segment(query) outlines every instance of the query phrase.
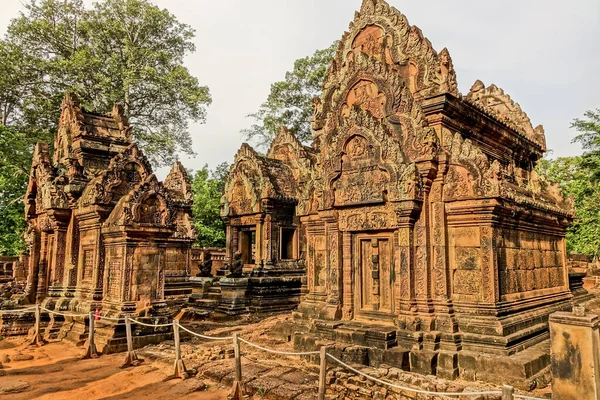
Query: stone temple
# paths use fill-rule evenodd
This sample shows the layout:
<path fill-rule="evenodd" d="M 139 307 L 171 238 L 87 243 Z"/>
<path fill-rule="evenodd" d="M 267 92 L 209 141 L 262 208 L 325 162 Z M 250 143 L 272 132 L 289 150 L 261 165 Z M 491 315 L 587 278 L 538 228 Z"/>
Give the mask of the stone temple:
<path fill-rule="evenodd" d="M 107 115 L 84 111 L 75 95 L 67 94 L 64 100 L 52 160 L 46 144 L 36 144 L 26 198 L 26 216 L 28 224 L 26 239 L 29 246 L 29 272 L 25 295 L 26 303 L 40 303 L 46 308 L 69 313 L 86 313 L 98 311 L 101 315 L 117 318 L 125 313 L 142 317 L 151 317 L 153 322 L 169 319 L 168 307 L 187 300 L 192 291 L 188 281 L 192 243 L 195 239 L 191 216 L 192 195 L 186 171 L 178 161 L 162 184 L 158 181 L 143 153 L 131 139 L 131 127 L 120 106 L 115 106 L 111 113 Z M 86 320 L 55 315 L 47 322 L 46 335 L 62 337 L 67 336 L 77 341 L 85 340 Z M 124 348 L 124 325 L 102 320 L 98 325 L 98 350 L 108 352 Z M 149 337 L 161 341 L 165 336 L 151 330 Z M 13 333 L 17 333 L 19 324 L 15 323 Z M 31 325 L 23 324 L 25 330 Z"/>
<path fill-rule="evenodd" d="M 548 365 L 548 314 L 572 307 L 566 264 L 565 233 L 573 218 L 573 204 L 536 172 L 534 167 L 546 150 L 543 126 L 534 127 L 526 114 L 502 89 L 477 81 L 466 96 L 458 92 L 455 70 L 448 49 L 437 52 L 416 26 L 410 26 L 405 16 L 382 0 L 365 0 L 342 38 L 328 72 L 321 97 L 314 100 L 314 141 L 310 147 L 302 145 L 289 131 L 281 130 L 264 157 L 244 143 L 235 159 L 224 198 L 223 214 L 227 223 L 228 256 L 238 253 L 247 269 L 257 271 L 307 268 L 300 303 L 295 313 L 294 342 L 297 348 L 314 349 L 320 344 L 337 342 L 349 360 L 372 364 L 385 363 L 447 378 L 530 379 Z"/>

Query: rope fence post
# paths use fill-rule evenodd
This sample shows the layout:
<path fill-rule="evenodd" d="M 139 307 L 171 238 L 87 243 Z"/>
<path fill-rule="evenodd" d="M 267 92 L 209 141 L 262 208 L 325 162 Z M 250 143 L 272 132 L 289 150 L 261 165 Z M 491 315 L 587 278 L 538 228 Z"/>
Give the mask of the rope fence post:
<path fill-rule="evenodd" d="M 514 398 L 514 389 L 513 387 L 508 385 L 504 385 L 502 389 L 502 395 L 501 399 L 504 400 L 513 400 Z"/>
<path fill-rule="evenodd" d="M 131 323 L 127 314 L 124 318 L 125 322 L 126 331 L 127 349 L 127 356 L 125 361 L 121 368 L 124 368 L 130 366 L 135 366 L 144 360 L 139 359 L 133 349 L 133 343 L 132 336 Z"/>
<path fill-rule="evenodd" d="M 244 395 L 242 381 L 242 370 L 241 359 L 240 342 L 237 333 L 233 333 L 233 341 L 235 360 L 235 380 L 233 384 L 232 390 L 227 399 L 234 400 L 244 400 Z"/>
<path fill-rule="evenodd" d="M 179 321 L 173 318 L 173 328 L 175 347 L 175 352 L 176 358 L 174 366 L 175 368 L 173 377 L 177 377 L 183 379 L 185 379 L 189 377 L 181 355 L 180 340 Z"/>
<path fill-rule="evenodd" d="M 327 357 L 326 346 L 321 346 L 320 351 L 320 367 L 318 395 L 318 400 L 325 400 L 326 384 Z"/>
<path fill-rule="evenodd" d="M 89 334 L 87 346 L 86 353 L 83 358 L 85 359 L 90 358 L 98 358 L 97 350 L 95 344 L 95 319 L 94 321 L 95 316 L 93 311 L 89 311 Z"/>
<path fill-rule="evenodd" d="M 41 329 L 41 308 L 40 304 L 36 304 L 35 311 L 35 331 L 31 342 L 30 345 L 34 345 L 41 346 L 45 343 L 44 339 L 42 338 Z"/>

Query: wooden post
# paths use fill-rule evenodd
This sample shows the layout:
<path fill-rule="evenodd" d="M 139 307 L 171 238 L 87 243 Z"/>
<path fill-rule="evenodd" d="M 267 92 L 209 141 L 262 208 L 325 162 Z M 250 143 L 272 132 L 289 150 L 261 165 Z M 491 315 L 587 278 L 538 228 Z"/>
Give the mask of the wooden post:
<path fill-rule="evenodd" d="M 95 316 L 93 311 L 89 311 L 89 334 L 87 346 L 86 353 L 83 358 L 85 359 L 90 358 L 98 358 L 97 350 L 95 344 L 95 319 L 94 321 Z"/>
<path fill-rule="evenodd" d="M 34 345 L 41 346 L 45 343 L 45 341 L 42 337 L 41 330 L 41 308 L 40 304 L 36 304 L 35 315 L 35 328 L 34 326 L 35 331 L 31 343 L 30 341 L 30 345 Z"/>
<path fill-rule="evenodd" d="M 131 325 L 128 315 L 125 315 L 124 319 L 125 321 L 126 332 L 127 348 L 127 356 L 125 361 L 121 368 L 139 365 L 143 360 L 138 358 L 133 348 L 132 334 Z"/>
<path fill-rule="evenodd" d="M 244 394 L 242 380 L 242 376 L 241 355 L 238 334 L 234 332 L 233 337 L 233 341 L 235 360 L 235 380 L 233 384 L 232 390 L 228 398 L 230 400 L 244 400 Z"/>
<path fill-rule="evenodd" d="M 324 400 L 326 391 L 325 387 L 326 383 L 326 371 L 327 365 L 326 346 L 321 346 L 320 351 L 320 366 L 319 385 L 318 400 Z"/>
<path fill-rule="evenodd" d="M 502 400 L 513 400 L 514 398 L 514 389 L 513 387 L 508 385 L 504 385 L 502 389 Z"/>
<path fill-rule="evenodd" d="M 180 342 L 179 321 L 175 319 L 173 321 L 173 327 L 175 347 L 175 352 L 176 358 L 174 368 L 175 366 L 175 370 L 173 376 L 178 378 L 185 379 L 189 377 L 185 366 L 181 356 Z"/>

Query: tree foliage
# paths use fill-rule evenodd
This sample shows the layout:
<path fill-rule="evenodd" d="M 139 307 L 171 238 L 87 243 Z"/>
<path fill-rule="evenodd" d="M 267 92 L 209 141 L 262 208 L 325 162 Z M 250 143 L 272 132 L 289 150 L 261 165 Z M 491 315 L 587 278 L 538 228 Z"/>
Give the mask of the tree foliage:
<path fill-rule="evenodd" d="M 589 110 L 584 113 L 585 119 L 576 118 L 570 126 L 581 133 L 575 137 L 573 141 L 581 143 L 582 146 L 585 151 L 582 157 L 581 164 L 591 173 L 590 178 L 595 182 L 600 182 L 600 109 Z"/>
<path fill-rule="evenodd" d="M 575 201 L 576 215 L 573 226 L 567 231 L 567 251 L 574 253 L 585 254 L 596 257 L 600 255 L 600 110 L 587 111 L 584 115 L 587 119 L 575 119 L 571 126 L 579 132 L 573 141 L 581 143 L 585 151 L 583 156 L 558 158 L 554 160 L 542 159 L 538 165 L 540 172 L 559 184 L 567 196 L 572 195 Z"/>
<path fill-rule="evenodd" d="M 18 126 L 22 132 L 43 132 L 42 137 L 49 138 L 55 133 L 62 99 L 66 90 L 77 93 L 87 108 L 102 111 L 109 111 L 114 103 L 121 103 L 134 126 L 134 136 L 154 163 L 161 165 L 173 163 L 177 151 L 191 153 L 191 139 L 188 129 L 188 120 L 205 122 L 205 108 L 211 101 L 208 88 L 200 85 L 183 64 L 184 57 L 195 50 L 193 42 L 194 32 L 190 26 L 181 23 L 165 9 L 160 9 L 147 0 L 105 0 L 94 4 L 93 8 L 86 9 L 81 0 L 30 0 L 24 13 L 12 20 L 5 38 L 0 44 L 0 55 L 3 60 L 3 69 L 0 80 L 0 103 L 3 125 Z"/>
<path fill-rule="evenodd" d="M 229 166 L 225 161 L 217 166 L 214 171 L 209 170 L 207 164 L 193 176 L 192 189 L 194 196 L 193 212 L 194 221 L 198 237 L 197 242 L 201 247 L 224 247 L 226 239 L 224 223 L 220 216 L 220 202 L 228 174 Z"/>
<path fill-rule="evenodd" d="M 207 107 L 211 100 L 208 88 L 199 84 L 183 64 L 184 57 L 194 51 L 194 32 L 191 27 L 180 22 L 166 10 L 158 8 L 148 0 L 101 0 L 88 9 L 81 0 L 29 0 L 21 14 L 12 20 L 0 45 L 0 125 L 2 132 L 0 154 L 1 165 L 0 174 L 0 253 L 14 254 L 22 248 L 22 232 L 24 228 L 22 197 L 25 191 L 33 146 L 38 141 L 52 143 L 60 114 L 60 105 L 66 91 L 76 92 L 87 109 L 107 112 L 116 103 L 122 104 L 134 128 L 134 138 L 156 166 L 172 164 L 178 152 L 192 153 L 188 121 L 204 122 Z"/>
<path fill-rule="evenodd" d="M 24 135 L 0 125 L 0 148 L 7 151 L 0 151 L 0 255 L 19 255 L 25 248 L 23 233 L 25 227 L 23 195 L 26 189 L 30 160 L 28 138 Z"/>
<path fill-rule="evenodd" d="M 573 224 L 567 231 L 567 249 L 568 253 L 586 254 L 592 256 L 599 256 L 600 246 L 600 184 L 590 180 L 590 170 L 586 165 L 582 156 L 576 157 L 566 157 L 550 160 L 542 159 L 538 165 L 539 171 L 561 186 L 566 196 L 573 196 L 576 209 L 576 217 Z"/>
<path fill-rule="evenodd" d="M 314 112 L 312 102 L 314 97 L 321 94 L 322 87 L 331 62 L 334 57 L 337 46 L 337 41 L 327 48 L 316 51 L 313 55 L 298 59 L 294 63 L 294 69 L 290 72 L 286 72 L 284 80 L 275 82 L 271 86 L 269 95 L 256 112 L 248 115 L 257 121 L 249 128 L 241 131 L 247 139 L 256 141 L 259 147 L 267 147 L 281 127 L 285 126 L 296 135 L 300 141 L 306 142 L 313 138 L 310 124 L 310 120 Z"/>

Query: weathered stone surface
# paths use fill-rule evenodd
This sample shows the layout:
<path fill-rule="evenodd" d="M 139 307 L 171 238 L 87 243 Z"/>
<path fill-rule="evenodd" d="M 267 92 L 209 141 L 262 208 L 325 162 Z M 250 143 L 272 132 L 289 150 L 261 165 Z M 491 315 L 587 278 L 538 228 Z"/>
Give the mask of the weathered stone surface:
<path fill-rule="evenodd" d="M 131 139 L 131 128 L 121 106 L 115 106 L 110 114 L 100 114 L 84 110 L 75 95 L 66 94 L 51 159 L 48 144 L 38 143 L 35 148 L 29 182 L 25 197 L 27 222 L 26 241 L 29 247 L 28 281 L 21 303 L 40 303 L 46 308 L 71 313 L 86 314 L 91 311 L 114 317 L 121 317 L 124 313 L 167 320 L 165 301 L 175 303 L 187 300 L 192 291 L 189 281 L 191 245 L 195 238 L 191 217 L 192 193 L 186 171 L 180 163 L 176 163 L 164 182 L 158 181 L 143 153 Z M 48 337 L 67 337 L 82 343 L 86 335 L 83 317 L 75 320 L 53 315 L 45 331 Z M 97 340 L 101 350 L 106 344 L 108 352 L 123 347 L 122 326 L 105 322 L 98 325 Z M 153 340 L 164 340 L 166 336 L 139 329 L 134 336 L 155 335 L 153 339 L 137 339 L 138 345 Z"/>
<path fill-rule="evenodd" d="M 33 355 L 27 354 L 17 354 L 13 356 L 12 361 L 26 361 L 31 360 L 34 358 Z"/>
<path fill-rule="evenodd" d="M 560 400 L 581 399 L 596 399 L 600 397 L 600 347 L 599 320 L 598 316 L 594 314 L 586 314 L 583 308 L 579 314 L 574 313 L 564 312 L 558 312 L 550 315 L 550 330 L 552 338 L 551 352 L 552 366 L 552 378 L 553 398 Z"/>
<path fill-rule="evenodd" d="M 29 389 L 30 385 L 26 381 L 18 380 L 12 380 L 2 379 L 0 382 L 0 394 L 6 394 L 21 393 Z"/>
<path fill-rule="evenodd" d="M 283 127 L 264 157 L 244 143 L 236 155 L 223 198 L 222 214 L 227 224 L 227 258 L 239 251 L 247 273 L 257 274 L 285 270 L 287 258 L 307 268 L 302 299 L 295 315 L 299 332 L 319 339 L 303 338 L 296 332 L 292 338 L 300 349 L 314 348 L 318 339 L 353 345 L 332 350 L 359 363 L 376 364 L 384 360 L 382 354 L 355 349 L 391 349 L 398 346 L 411 354 L 390 358 L 415 371 L 449 377 L 485 378 L 482 370 L 495 374 L 487 365 L 496 356 L 506 372 L 526 381 L 546 367 L 549 359 L 525 350 L 548 339 L 548 314 L 570 307 L 571 295 L 565 261 L 565 233 L 573 218 L 573 204 L 533 169 L 546 150 L 543 127 L 534 127 L 519 105 L 498 87 L 477 81 L 466 96 L 459 96 L 453 62 L 447 49 L 437 52 L 417 27 L 411 26 L 405 16 L 382 0 L 365 0 L 341 41 L 326 78 L 321 97 L 314 101 L 315 111 L 312 121 L 314 140 L 310 146 L 303 145 Z M 468 354 L 494 355 L 472 360 Z"/>

